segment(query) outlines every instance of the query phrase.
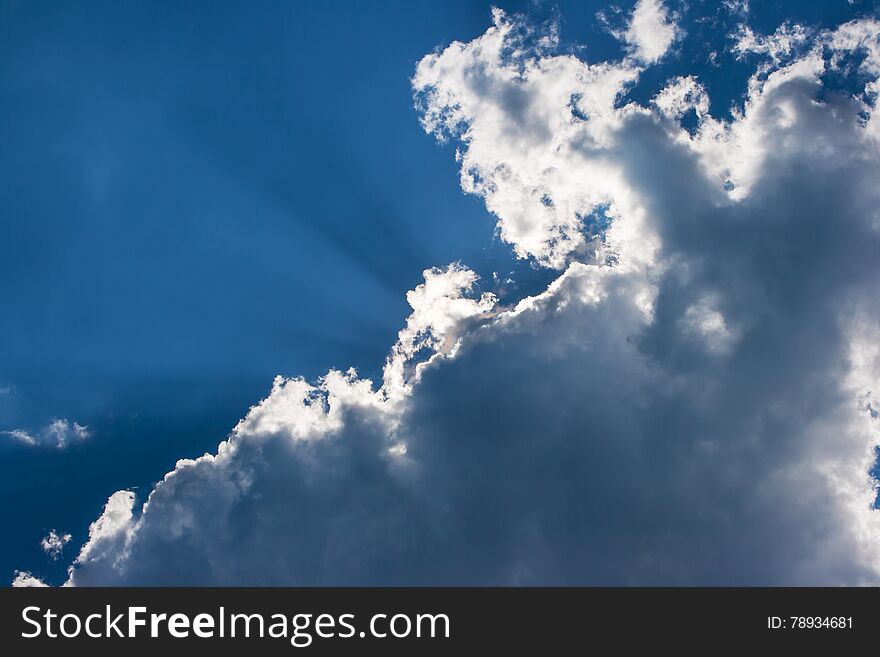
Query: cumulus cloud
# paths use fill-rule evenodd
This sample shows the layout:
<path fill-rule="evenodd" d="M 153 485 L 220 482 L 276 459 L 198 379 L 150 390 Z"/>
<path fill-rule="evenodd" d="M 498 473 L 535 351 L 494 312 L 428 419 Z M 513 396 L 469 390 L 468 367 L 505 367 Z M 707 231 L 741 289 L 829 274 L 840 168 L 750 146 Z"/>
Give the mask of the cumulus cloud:
<path fill-rule="evenodd" d="M 743 109 L 730 120 L 710 116 L 708 95 L 694 77 L 675 78 L 647 107 L 619 101 L 643 69 L 631 59 L 591 64 L 555 51 L 557 35 L 496 11 L 485 35 L 429 55 L 419 63 L 412 83 L 427 132 L 458 141 L 462 188 L 481 197 L 515 252 L 561 272 L 546 291 L 506 308 L 478 288 L 476 275 L 460 264 L 425 271 L 425 282 L 407 295 L 412 310 L 377 384 L 348 372 L 331 371 L 317 382 L 278 377 L 266 398 L 251 409 L 214 454 L 180 461 L 140 505 L 130 490 L 113 494 L 70 570 L 69 584 L 880 584 L 880 517 L 872 507 L 878 488 L 869 474 L 880 437 L 875 398 L 880 385 L 879 190 L 880 161 L 870 88 L 879 73 L 871 58 L 879 27 L 867 20 L 813 35 L 802 51 L 758 65 Z M 824 94 L 824 75 L 858 65 L 867 79 L 853 94 Z M 697 129 L 685 130 L 680 118 L 691 109 L 698 115 Z"/>
<path fill-rule="evenodd" d="M 17 588 L 38 587 L 47 587 L 47 584 L 38 578 L 33 576 L 30 572 L 22 571 L 15 571 L 15 576 L 10 586 Z"/>
<path fill-rule="evenodd" d="M 0 435 L 29 446 L 42 446 L 63 449 L 72 443 L 88 439 L 91 435 L 89 428 L 76 422 L 72 422 L 66 419 L 56 419 L 50 421 L 41 431 L 34 432 L 18 429 L 0 431 Z"/>
<path fill-rule="evenodd" d="M 671 21 L 664 3 L 660 0 L 639 0 L 632 13 L 627 29 L 622 35 L 635 57 L 647 64 L 656 63 L 664 56 L 676 38 L 677 30 L 675 23 Z"/>
<path fill-rule="evenodd" d="M 499 235 L 523 258 L 531 257 L 546 266 L 562 269 L 574 258 L 582 259 L 595 251 L 596 232 L 585 225 L 585 219 L 607 205 L 624 184 L 614 166 L 605 155 L 622 115 L 614 108 L 622 92 L 637 79 L 640 69 L 631 60 L 590 65 L 570 55 L 551 54 L 558 37 L 553 30 L 536 39 L 533 29 L 495 9 L 493 26 L 482 36 L 466 44 L 457 41 L 444 50 L 421 59 L 412 80 L 424 130 L 443 139 L 460 139 L 461 189 L 484 198 L 487 209 L 496 216 Z"/>
<path fill-rule="evenodd" d="M 445 355 L 453 355 L 460 335 L 477 320 L 490 316 L 495 306 L 497 299 L 494 294 L 484 291 L 477 299 L 464 296 L 473 292 L 477 277 L 474 272 L 456 263 L 444 269 L 434 268 L 423 272 L 425 282 L 406 294 L 407 300 L 413 311 L 407 320 L 405 328 L 401 330 L 383 371 L 383 392 L 391 399 L 398 399 L 406 395 L 412 381 L 428 363 L 418 360 L 418 354 L 438 352 Z"/>
<path fill-rule="evenodd" d="M 41 540 L 41 549 L 54 560 L 59 559 L 63 551 L 64 546 L 72 540 L 72 535 L 68 533 L 59 534 L 53 528 L 48 535 Z"/>
<path fill-rule="evenodd" d="M 131 537 L 132 511 L 136 498 L 132 491 L 122 490 L 111 495 L 104 507 L 101 516 L 90 525 L 88 533 L 89 537 L 87 542 L 82 548 L 75 561 L 75 566 L 88 568 L 94 564 L 100 564 L 111 573 L 126 556 L 126 549 Z M 184 463 L 179 461 L 178 468 Z M 172 475 L 168 474 L 166 480 Z"/>

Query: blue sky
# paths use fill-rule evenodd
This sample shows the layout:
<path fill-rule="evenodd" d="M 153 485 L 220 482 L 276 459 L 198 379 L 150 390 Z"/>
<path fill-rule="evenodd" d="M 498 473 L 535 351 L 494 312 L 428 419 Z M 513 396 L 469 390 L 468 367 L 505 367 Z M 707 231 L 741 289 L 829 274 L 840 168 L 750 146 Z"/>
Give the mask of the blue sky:
<path fill-rule="evenodd" d="M 109 489 L 149 485 L 182 457 L 213 449 L 251 404 L 265 395 L 275 373 L 315 377 L 331 366 L 356 368 L 375 377 L 408 309 L 402 293 L 417 284 L 424 268 L 462 258 L 488 274 L 515 266 L 506 247 L 497 243 L 480 202 L 459 192 L 454 161 L 422 132 L 412 107 L 411 77 L 416 60 L 454 35 L 477 35 L 488 17 L 488 6 L 472 3 L 268 3 L 258 10 L 242 3 L 172 3 L 106 2 L 85 7 L 52 3 L 3 3 L 0 24 L 0 129 L 2 136 L 0 303 L 0 384 L 13 389 L 0 399 L 0 429 L 40 428 L 54 417 L 73 419 L 94 429 L 94 439 L 60 453 L 30 450 L 8 442 L 0 446 L 4 524 L 20 527 L 0 546 L 0 561 L 8 571 L 14 563 L 36 567 L 45 560 L 34 537 L 57 525 L 82 535 Z"/>
<path fill-rule="evenodd" d="M 0 3 L 0 332 L 0 431 L 40 432 L 55 418 L 88 427 L 89 438 L 61 449 L 28 446 L 9 437 L 0 443 L 0 505 L 5 539 L 0 545 L 0 568 L 10 579 L 15 569 L 39 572 L 50 582 L 64 581 L 67 562 L 47 560 L 38 543 L 53 528 L 73 534 L 71 558 L 110 492 L 123 489 L 146 491 L 180 459 L 214 451 L 219 440 L 267 393 L 276 374 L 314 379 L 329 369 L 353 367 L 374 381 L 410 310 L 404 294 L 422 281 L 422 270 L 460 260 L 481 276 L 480 289 L 498 293 L 508 303 L 542 290 L 559 273 L 516 258 L 499 236 L 482 199 L 461 192 L 455 142 L 440 144 L 425 132 L 413 107 L 412 77 L 421 58 L 455 40 L 469 41 L 486 32 L 491 5 L 479 2 L 158 2 Z M 707 1 L 678 7 L 687 35 L 667 59 L 645 71 L 626 98 L 645 104 L 675 75 L 696 74 L 707 88 L 716 117 L 743 101 L 754 64 L 731 55 L 729 34 L 741 17 Z M 537 25 L 556 19 L 562 32 L 561 49 L 592 63 L 622 57 L 626 47 L 595 18 L 606 2 L 500 2 L 496 5 Z M 772 33 L 785 19 L 819 29 L 875 13 L 869 2 L 753 2 L 747 22 L 758 33 Z M 492 282 L 493 271 L 517 281 L 501 290 Z M 719 52 L 719 66 L 707 60 L 712 50 Z M 621 22 L 634 3 L 624 2 Z"/>

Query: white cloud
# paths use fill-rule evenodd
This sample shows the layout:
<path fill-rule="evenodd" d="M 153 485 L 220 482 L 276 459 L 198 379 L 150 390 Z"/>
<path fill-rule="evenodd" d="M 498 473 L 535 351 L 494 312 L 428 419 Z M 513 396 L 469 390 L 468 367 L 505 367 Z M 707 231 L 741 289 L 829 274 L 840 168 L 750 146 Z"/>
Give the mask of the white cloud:
<path fill-rule="evenodd" d="M 728 326 L 724 317 L 717 308 L 717 301 L 709 295 L 698 300 L 687 308 L 682 319 L 684 330 L 697 336 L 703 341 L 710 352 L 720 354 L 728 354 L 733 347 L 738 334 Z"/>
<path fill-rule="evenodd" d="M 730 13 L 734 14 L 747 15 L 750 10 L 750 5 L 749 0 L 722 0 L 722 4 Z"/>
<path fill-rule="evenodd" d="M 698 120 L 702 120 L 709 115 L 709 97 L 704 88 L 694 76 L 675 77 L 654 97 L 653 103 L 663 116 L 679 120 L 690 110 L 694 111 Z"/>
<path fill-rule="evenodd" d="M 38 438 L 22 430 L 16 429 L 0 432 L 2 435 L 27 445 L 34 446 L 38 444 Z"/>
<path fill-rule="evenodd" d="M 88 427 L 81 425 L 76 422 L 71 422 L 65 419 L 53 419 L 44 432 L 45 437 L 54 443 L 61 450 L 71 442 L 84 440 L 90 437 L 90 433 Z"/>
<path fill-rule="evenodd" d="M 10 586 L 17 588 L 36 587 L 48 587 L 41 579 L 34 577 L 31 573 L 24 571 L 15 571 L 15 576 Z"/>
<path fill-rule="evenodd" d="M 840 65 L 839 56 L 854 52 L 863 52 L 865 57 L 859 68 L 866 74 L 875 78 L 880 74 L 880 40 L 878 36 L 880 32 L 880 21 L 873 19 L 863 19 L 847 23 L 832 31 L 826 32 L 822 40 L 834 51 L 836 56 L 832 63 L 835 67 Z"/>
<path fill-rule="evenodd" d="M 41 540 L 41 547 L 46 554 L 50 556 L 53 560 L 57 560 L 62 554 L 64 546 L 72 540 L 72 535 L 68 533 L 59 534 L 53 528 L 48 535 Z"/>
<path fill-rule="evenodd" d="M 804 124 L 825 119 L 828 111 L 841 111 L 851 120 L 860 110 L 864 113 L 862 136 L 877 139 L 880 135 L 872 112 L 880 66 L 880 21 L 865 19 L 844 24 L 832 30 L 813 32 L 799 25 L 785 23 L 771 36 L 755 35 L 749 27 L 740 26 L 734 50 L 741 54 L 756 53 L 762 56 L 755 74 L 749 79 L 749 93 L 742 111 L 734 108 L 734 121 L 719 120 L 701 111 L 709 103 L 700 86 L 686 78 L 676 78 L 655 98 L 659 110 L 669 115 L 681 116 L 681 109 L 695 108 L 700 119 L 698 131 L 692 136 L 676 132 L 675 136 L 698 154 L 705 170 L 727 189 L 730 198 L 739 201 L 748 197 L 752 186 L 761 174 L 768 159 L 781 157 L 794 159 L 800 155 L 814 156 L 820 152 L 831 153 L 837 150 L 832 138 L 838 131 L 836 126 L 816 125 L 816 129 L 829 128 L 828 133 L 818 132 L 815 139 L 796 138 L 804 132 Z M 802 101 L 803 95 L 821 89 L 824 75 L 831 71 L 842 71 L 856 64 L 867 79 L 863 91 L 847 100 L 811 98 L 809 104 Z M 866 55 L 859 63 L 858 54 Z"/>
<path fill-rule="evenodd" d="M 748 54 L 760 54 L 768 57 L 774 65 L 778 65 L 794 54 L 810 40 L 810 31 L 802 25 L 785 22 L 771 35 L 765 35 L 755 34 L 751 28 L 746 25 L 740 25 L 735 40 L 732 50 L 741 58 Z"/>
<path fill-rule="evenodd" d="M 516 253 L 562 270 L 546 291 L 507 309 L 477 290 L 475 274 L 459 265 L 425 271 L 425 282 L 406 296 L 413 310 L 390 353 L 381 385 L 334 370 L 315 383 L 278 377 L 266 399 L 253 407 L 214 454 L 179 461 L 140 507 L 129 490 L 113 494 L 70 571 L 69 584 L 880 584 L 880 514 L 870 508 L 878 490 L 869 473 L 879 438 L 875 398 L 880 382 L 878 275 L 880 147 L 872 131 L 872 106 L 862 96 L 823 96 L 821 71 L 847 65 L 854 50 L 870 47 L 870 21 L 815 35 L 802 51 L 757 70 L 743 111 L 727 121 L 710 116 L 708 95 L 693 77 L 676 78 L 648 107 L 614 105 L 641 69 L 630 61 L 590 64 L 553 52 L 553 31 L 527 44 L 528 27 L 496 10 L 492 28 L 470 43 L 457 43 L 420 61 L 413 81 L 427 131 L 461 141 L 462 187 L 481 196 Z M 613 220 L 601 239 L 589 241 L 584 227 L 600 211 Z M 677 123 L 689 108 L 697 112 L 700 126 L 692 135 Z"/>
<path fill-rule="evenodd" d="M 89 538 L 74 562 L 77 566 L 87 568 L 98 563 L 110 573 L 127 557 L 127 551 L 132 532 L 132 512 L 135 500 L 133 491 L 121 490 L 110 496 L 100 517 L 89 526 Z M 172 475 L 168 474 L 166 480 Z"/>
<path fill-rule="evenodd" d="M 765 56 L 770 62 L 758 70 L 761 72 L 778 68 L 805 51 L 818 55 L 826 48 L 833 54 L 827 63 L 830 69 L 839 69 L 853 63 L 852 53 L 862 53 L 864 57 L 858 66 L 861 71 L 875 79 L 880 73 L 880 41 L 879 37 L 880 21 L 871 17 L 845 23 L 833 29 L 828 29 L 817 32 L 801 25 L 785 22 L 771 35 L 756 34 L 748 25 L 740 25 L 734 39 L 733 51 L 741 58 L 749 53 Z"/>
<path fill-rule="evenodd" d="M 63 449 L 72 443 L 83 441 L 91 437 L 91 432 L 88 427 L 68 419 L 52 419 L 40 432 L 31 432 L 19 429 L 0 431 L 0 434 L 29 446 L 44 446 Z"/>
<path fill-rule="evenodd" d="M 670 19 L 667 9 L 661 0 L 639 0 L 634 9 L 626 31 L 622 36 L 631 49 L 635 57 L 647 64 L 656 63 L 664 56 L 677 37 L 677 26 Z"/>
<path fill-rule="evenodd" d="M 471 293 L 477 280 L 476 274 L 458 264 L 454 264 L 444 269 L 430 269 L 423 272 L 425 282 L 406 294 L 407 300 L 413 311 L 407 320 L 406 327 L 400 331 L 397 342 L 392 349 L 383 371 L 383 390 L 390 399 L 399 399 L 408 392 L 412 384 L 427 361 L 418 362 L 417 355 L 427 349 L 429 353 L 438 352 L 443 355 L 453 355 L 461 333 L 481 318 L 487 318 L 493 310 L 497 299 L 493 294 L 486 292 L 476 299 L 463 296 Z"/>
<path fill-rule="evenodd" d="M 419 61 L 413 82 L 425 130 L 441 139 L 460 137 L 461 189 L 484 198 L 488 210 L 496 216 L 500 236 L 521 258 L 532 257 L 545 266 L 562 269 L 573 259 L 589 258 L 595 248 L 588 230 L 585 235 L 584 218 L 608 205 L 612 214 L 629 202 L 630 192 L 606 153 L 611 139 L 626 113 L 614 107 L 621 94 L 638 76 L 641 69 L 633 61 L 587 64 L 570 55 L 550 55 L 556 34 L 552 29 L 544 35 L 542 49 L 526 48 L 523 35 L 533 32 L 499 10 L 494 10 L 494 25 L 482 36 L 466 44 L 458 42 Z"/>

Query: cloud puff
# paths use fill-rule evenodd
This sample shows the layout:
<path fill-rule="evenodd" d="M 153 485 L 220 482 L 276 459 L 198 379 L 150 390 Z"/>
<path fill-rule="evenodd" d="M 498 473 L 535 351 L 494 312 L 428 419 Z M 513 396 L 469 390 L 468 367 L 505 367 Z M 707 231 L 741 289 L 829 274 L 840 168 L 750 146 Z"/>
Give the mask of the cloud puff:
<path fill-rule="evenodd" d="M 15 571 L 15 575 L 13 580 L 11 586 L 15 588 L 40 587 L 47 587 L 48 585 L 38 578 L 34 577 L 30 572 L 22 571 Z"/>
<path fill-rule="evenodd" d="M 880 584 L 880 517 L 872 507 L 878 488 L 869 474 L 880 437 L 875 396 L 880 387 L 879 190 L 880 161 L 871 88 L 877 77 L 871 54 L 880 30 L 869 20 L 815 35 L 803 52 L 759 66 L 750 83 L 744 109 L 728 121 L 708 115 L 708 95 L 694 78 L 677 78 L 647 107 L 617 102 L 642 70 L 630 60 L 592 64 L 555 52 L 555 36 L 496 11 L 492 28 L 470 43 L 456 43 L 420 61 L 413 82 L 424 126 L 432 135 L 459 141 L 463 188 L 482 197 L 515 251 L 562 272 L 546 291 L 507 308 L 477 289 L 476 276 L 460 264 L 425 271 L 425 282 L 406 297 L 414 310 L 390 352 L 380 384 L 334 370 L 317 382 L 277 377 L 267 398 L 252 408 L 214 454 L 179 461 L 139 507 L 130 490 L 113 494 L 70 570 L 69 584 Z M 866 73 L 865 88 L 849 95 L 824 93 L 824 75 L 855 63 Z M 689 132 L 679 122 L 687 107 L 697 111 L 699 125 Z"/>
<path fill-rule="evenodd" d="M 667 84 L 655 97 L 652 102 L 662 115 L 679 121 L 688 111 L 694 111 L 698 120 L 702 120 L 709 116 L 709 98 L 704 88 L 694 76 L 672 78 Z"/>
<path fill-rule="evenodd" d="M 45 446 L 60 449 L 64 449 L 71 443 L 88 439 L 91 435 L 89 428 L 76 422 L 72 422 L 66 419 L 54 419 L 39 432 L 31 432 L 19 429 L 0 431 L 0 434 L 20 443 L 31 446 Z"/>
<path fill-rule="evenodd" d="M 68 533 L 59 534 L 53 528 L 48 535 L 41 540 L 41 549 L 54 560 L 60 559 L 64 546 L 72 540 L 72 535 Z"/>
<path fill-rule="evenodd" d="M 671 21 L 666 8 L 661 0 L 639 0 L 633 11 L 628 25 L 623 37 L 636 58 L 647 64 L 656 63 L 664 56 L 676 38 L 677 30 L 675 23 Z"/>

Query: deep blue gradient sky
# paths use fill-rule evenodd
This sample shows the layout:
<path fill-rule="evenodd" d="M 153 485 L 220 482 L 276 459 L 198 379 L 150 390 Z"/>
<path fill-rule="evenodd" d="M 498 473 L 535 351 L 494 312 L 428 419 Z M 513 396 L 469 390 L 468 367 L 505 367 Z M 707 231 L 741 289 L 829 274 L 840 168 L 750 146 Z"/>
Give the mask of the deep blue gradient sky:
<path fill-rule="evenodd" d="M 0 548 L 0 577 L 11 580 L 13 568 L 32 569 L 63 580 L 60 562 L 53 573 L 37 543 L 50 528 L 72 532 L 77 547 L 108 494 L 123 487 L 147 488 L 180 458 L 211 450 L 266 391 L 274 374 L 319 376 L 330 367 L 353 367 L 375 377 L 408 312 L 404 292 L 420 282 L 423 268 L 460 260 L 485 277 L 518 268 L 519 295 L 536 290 L 549 277 L 513 260 L 479 200 L 462 195 L 451 146 L 440 146 L 423 132 L 414 113 L 409 80 L 418 59 L 438 46 L 479 36 L 490 23 L 488 2 L 126 2 L 79 3 L 0 2 L 0 390 L 0 430 L 38 430 L 55 417 L 89 425 L 93 438 L 62 451 L 0 441 L 0 525 L 6 530 Z M 698 70 L 720 114 L 741 97 L 750 67 L 729 64 L 720 78 L 706 60 L 709 50 L 723 50 L 725 29 L 692 18 L 719 16 L 715 3 L 692 2 L 680 54 L 648 72 L 632 96 L 645 101 L 672 75 Z M 577 53 L 590 61 L 615 57 L 621 48 L 594 20 L 604 1 L 545 4 L 501 1 L 506 11 L 561 17 L 563 40 L 589 44 Z M 756 31 L 772 31 L 785 17 L 814 25 L 830 25 L 873 10 L 872 6 L 839 2 L 754 2 L 749 21 Z"/>

